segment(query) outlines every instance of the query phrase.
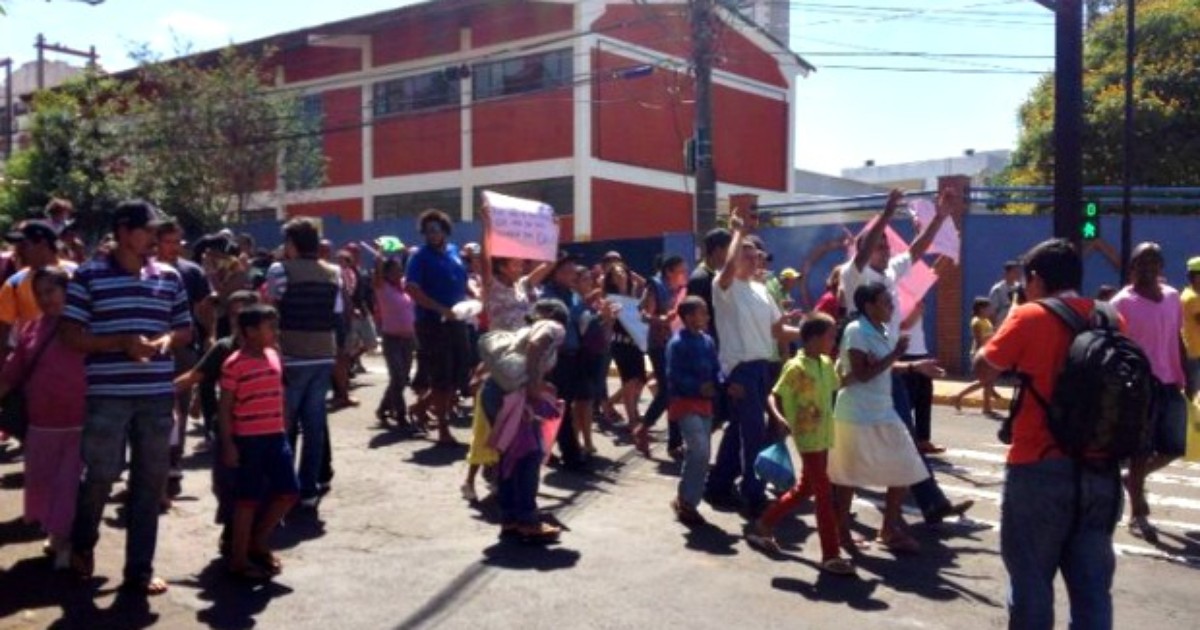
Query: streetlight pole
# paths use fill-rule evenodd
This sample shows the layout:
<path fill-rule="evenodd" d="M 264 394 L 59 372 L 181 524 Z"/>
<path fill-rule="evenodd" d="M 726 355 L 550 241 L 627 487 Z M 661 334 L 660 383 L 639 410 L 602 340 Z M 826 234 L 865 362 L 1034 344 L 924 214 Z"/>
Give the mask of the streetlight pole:
<path fill-rule="evenodd" d="M 1125 0 L 1126 8 L 1126 43 L 1124 89 L 1125 90 L 1123 144 L 1123 195 L 1122 204 L 1120 285 L 1129 281 L 1129 263 L 1132 246 L 1132 184 L 1134 173 L 1135 110 L 1134 103 L 1134 78 L 1136 47 L 1136 17 L 1135 0 Z"/>

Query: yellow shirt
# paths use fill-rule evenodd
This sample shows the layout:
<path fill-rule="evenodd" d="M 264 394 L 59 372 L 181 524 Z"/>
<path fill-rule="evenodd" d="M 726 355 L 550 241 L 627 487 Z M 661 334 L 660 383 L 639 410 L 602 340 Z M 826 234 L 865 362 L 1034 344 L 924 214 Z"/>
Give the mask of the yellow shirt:
<path fill-rule="evenodd" d="M 34 273 L 27 267 L 22 269 L 6 280 L 0 288 L 0 323 L 18 327 L 37 318 L 41 315 L 33 288 L 33 281 Z M 60 261 L 57 266 L 70 272 L 74 271 L 76 265 L 70 262 Z"/>
<path fill-rule="evenodd" d="M 1186 287 L 1181 294 L 1181 302 L 1183 313 L 1182 335 L 1188 359 L 1200 359 L 1200 322 L 1196 321 L 1200 318 L 1200 294 L 1190 287 Z"/>
<path fill-rule="evenodd" d="M 800 454 L 831 449 L 833 443 L 833 409 L 834 395 L 838 387 L 838 378 L 831 359 L 824 356 L 808 357 L 802 348 L 793 358 L 784 364 L 780 378 L 771 392 L 780 397 L 781 411 L 790 424 L 794 441 Z"/>
<path fill-rule="evenodd" d="M 988 338 L 994 333 L 994 327 L 992 323 L 988 318 L 975 316 L 971 319 L 971 329 L 973 337 L 972 352 L 973 356 L 982 344 L 987 342 Z"/>

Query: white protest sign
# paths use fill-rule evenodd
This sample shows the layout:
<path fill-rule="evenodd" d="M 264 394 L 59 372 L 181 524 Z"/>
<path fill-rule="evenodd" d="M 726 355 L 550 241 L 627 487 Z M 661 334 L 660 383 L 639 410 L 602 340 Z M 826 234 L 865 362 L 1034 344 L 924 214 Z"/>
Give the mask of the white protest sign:
<path fill-rule="evenodd" d="M 629 296 L 615 294 L 606 296 L 606 300 L 621 307 L 617 317 L 622 326 L 634 341 L 635 345 L 644 352 L 647 351 L 649 328 L 648 324 L 641 319 L 640 310 L 640 300 Z"/>
<path fill-rule="evenodd" d="M 489 191 L 483 191 L 484 202 L 490 207 L 491 223 L 487 244 L 491 256 L 546 261 L 553 261 L 557 258 L 559 228 L 556 222 L 553 208 L 541 202 L 513 197 Z"/>
<path fill-rule="evenodd" d="M 927 253 L 936 255 L 940 254 L 952 260 L 957 264 L 960 258 L 961 242 L 960 234 L 952 219 L 946 219 L 937 233 Z M 916 218 L 920 226 L 929 226 L 935 218 L 937 213 L 935 204 L 930 200 L 921 198 L 909 201 L 909 208 Z"/>

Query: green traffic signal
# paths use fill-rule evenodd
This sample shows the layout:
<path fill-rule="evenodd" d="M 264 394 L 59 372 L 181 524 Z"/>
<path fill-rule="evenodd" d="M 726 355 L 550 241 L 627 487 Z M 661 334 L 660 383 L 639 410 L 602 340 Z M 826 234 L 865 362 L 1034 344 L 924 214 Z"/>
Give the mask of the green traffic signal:
<path fill-rule="evenodd" d="M 1082 235 L 1085 240 L 1092 240 L 1098 237 L 1098 225 L 1093 221 L 1086 221 L 1082 227 Z"/>
<path fill-rule="evenodd" d="M 1098 204 L 1095 202 L 1088 202 L 1085 207 L 1085 216 L 1090 217 L 1094 217 L 1098 216 Z"/>

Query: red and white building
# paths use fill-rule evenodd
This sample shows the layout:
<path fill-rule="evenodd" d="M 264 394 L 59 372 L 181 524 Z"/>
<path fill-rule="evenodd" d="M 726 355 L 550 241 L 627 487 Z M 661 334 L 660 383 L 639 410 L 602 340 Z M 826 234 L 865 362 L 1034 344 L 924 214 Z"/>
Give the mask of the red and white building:
<path fill-rule="evenodd" d="M 688 71 L 692 30 L 686 4 L 574 0 L 435 0 L 424 3 L 275 36 L 247 45 L 268 44 L 277 47 L 276 87 L 302 92 L 306 111 L 321 117 L 323 150 L 328 158 L 326 182 L 318 189 L 262 195 L 259 204 L 276 218 L 298 215 L 335 216 L 349 222 L 412 216 L 431 206 L 471 221 L 483 188 L 543 200 L 561 212 L 565 240 L 633 238 L 693 230 L 693 180 L 685 171 L 685 145 L 693 130 L 693 81 Z M 719 199 L 739 192 L 779 198 L 792 192 L 795 82 L 811 68 L 766 32 L 740 16 L 719 8 L 716 35 L 718 57 L 714 77 L 714 143 Z"/>

